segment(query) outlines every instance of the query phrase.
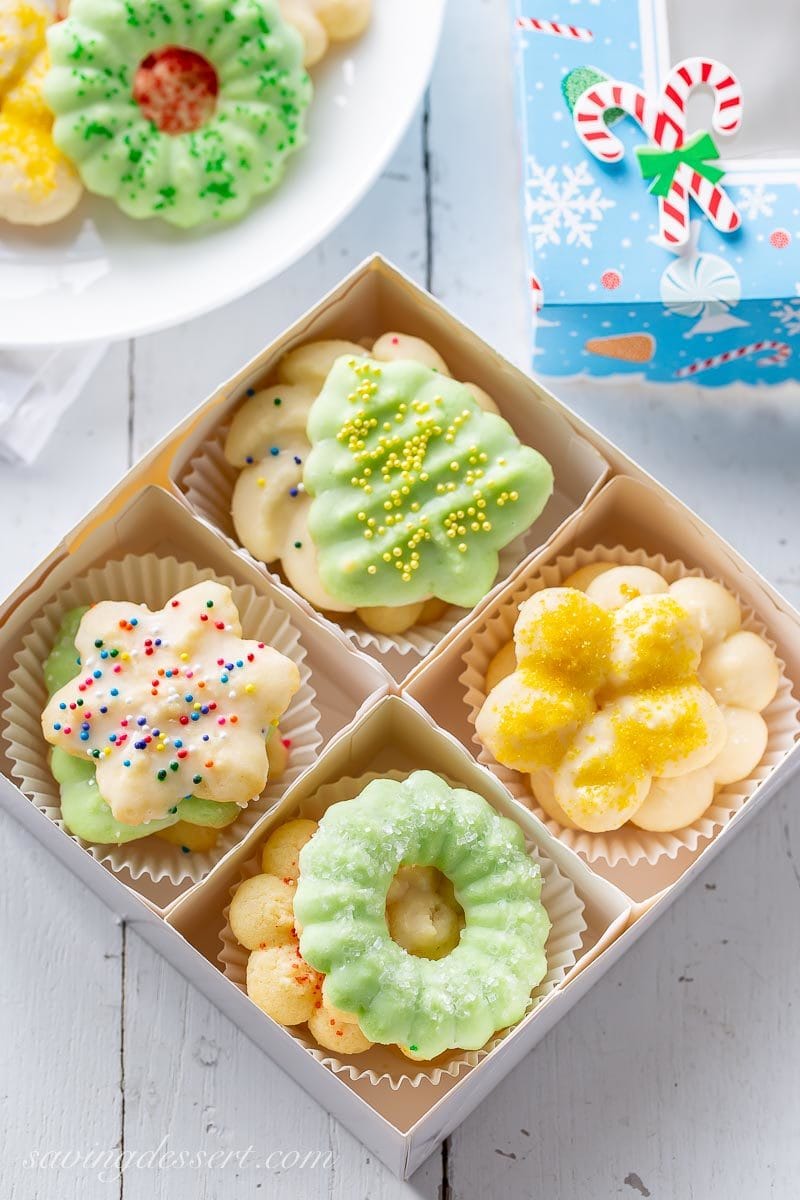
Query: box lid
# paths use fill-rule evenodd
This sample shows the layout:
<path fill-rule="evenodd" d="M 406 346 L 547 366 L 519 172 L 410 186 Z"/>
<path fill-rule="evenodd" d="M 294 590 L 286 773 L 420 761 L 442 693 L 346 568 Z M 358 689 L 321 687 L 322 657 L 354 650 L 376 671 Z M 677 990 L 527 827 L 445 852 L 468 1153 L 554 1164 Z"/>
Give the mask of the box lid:
<path fill-rule="evenodd" d="M 800 231 L 800 136 L 782 113 L 780 79 L 792 62 L 781 46 L 800 39 L 800 12 L 794 0 L 775 0 L 775 18 L 758 24 L 759 56 L 752 56 L 748 0 L 704 0 L 702 7 L 685 0 L 572 0 L 561 21 L 532 18 L 530 0 L 512 0 L 518 102 L 524 158 L 523 202 L 529 264 L 538 303 L 579 305 L 654 303 L 674 312 L 687 305 L 715 305 L 727 313 L 741 300 L 775 300 L 775 321 L 800 331 Z M 629 115 L 609 109 L 609 123 L 596 122 L 588 144 L 581 142 L 570 106 L 606 77 L 630 85 L 620 93 L 621 107 L 634 107 L 637 90 L 649 98 L 651 115 L 663 112 L 685 126 L 685 136 L 675 132 L 673 120 L 662 126 L 660 150 L 686 146 L 696 132 L 708 129 L 718 147 L 725 174 L 718 184 L 740 215 L 735 232 L 719 232 L 694 199 L 690 206 L 691 223 L 683 249 L 663 245 L 665 221 L 641 171 L 637 149 L 658 146 Z M 741 124 L 732 135 L 712 129 L 712 77 L 697 87 L 683 86 L 679 101 L 658 99 L 675 65 L 689 55 L 714 56 L 731 70 L 715 76 L 718 83 L 730 75 L 741 82 Z M 586 145 L 607 154 L 606 127 L 619 139 L 624 150 L 619 161 L 600 161 Z M 736 109 L 735 85 L 722 93 L 723 117 Z M 707 204 L 711 182 L 704 179 L 700 190 Z M 763 38 L 776 43 L 770 53 Z"/>

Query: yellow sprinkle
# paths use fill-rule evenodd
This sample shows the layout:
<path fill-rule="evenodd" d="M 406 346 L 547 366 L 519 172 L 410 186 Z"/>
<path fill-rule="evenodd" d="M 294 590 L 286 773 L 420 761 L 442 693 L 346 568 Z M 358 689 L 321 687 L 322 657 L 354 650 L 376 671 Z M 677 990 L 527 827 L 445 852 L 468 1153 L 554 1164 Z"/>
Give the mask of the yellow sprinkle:
<path fill-rule="evenodd" d="M 256 689 L 254 683 L 248 683 L 244 689 L 247 694 L 251 694 L 255 692 Z"/>

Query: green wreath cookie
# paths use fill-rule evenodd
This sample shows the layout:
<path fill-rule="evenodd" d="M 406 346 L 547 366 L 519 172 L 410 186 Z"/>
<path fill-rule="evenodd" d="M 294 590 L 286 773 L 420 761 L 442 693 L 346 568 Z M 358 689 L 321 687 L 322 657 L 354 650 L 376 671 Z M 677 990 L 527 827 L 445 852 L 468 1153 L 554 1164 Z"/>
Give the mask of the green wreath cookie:
<path fill-rule="evenodd" d="M 134 218 L 159 216 L 175 226 L 190 227 L 205 221 L 240 217 L 256 196 L 274 188 L 283 174 L 288 156 L 304 144 L 304 116 L 311 98 L 311 82 L 302 66 L 303 44 L 297 31 L 284 21 L 274 0 L 72 0 L 69 17 L 47 31 L 52 65 L 44 90 L 56 117 L 53 133 L 56 144 L 76 165 L 88 190 L 114 199 L 122 210 Z"/>
<path fill-rule="evenodd" d="M 512 821 L 502 817 L 478 794 L 452 787 L 431 772 L 418 771 L 402 782 L 380 780 L 370 783 L 357 798 L 332 805 L 321 819 L 318 830 L 300 852 L 300 874 L 294 901 L 302 958 L 325 976 L 325 998 L 335 1008 L 354 1015 L 369 1041 L 399 1045 L 414 1057 L 428 1060 L 449 1049 L 479 1050 L 495 1032 L 514 1024 L 525 1014 L 533 989 L 546 973 L 545 945 L 551 923 L 540 901 L 541 879 L 538 865 L 527 854 L 521 829 Z M 439 961 L 411 955 L 390 937 L 386 920 L 386 893 L 400 865 L 435 866 L 451 881 L 466 922 L 457 947 Z"/>

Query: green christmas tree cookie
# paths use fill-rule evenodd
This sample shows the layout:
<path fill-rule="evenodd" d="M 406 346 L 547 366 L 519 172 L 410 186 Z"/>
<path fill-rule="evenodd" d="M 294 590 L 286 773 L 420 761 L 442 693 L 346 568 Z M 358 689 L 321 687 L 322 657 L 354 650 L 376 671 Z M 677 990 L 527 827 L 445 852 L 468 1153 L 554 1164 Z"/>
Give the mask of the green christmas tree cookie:
<path fill-rule="evenodd" d="M 332 597 L 355 607 L 405 605 L 435 596 L 450 604 L 471 607 L 492 587 L 498 568 L 498 551 L 533 524 L 553 491 L 553 474 L 549 463 L 534 449 L 521 445 L 505 419 L 481 409 L 466 386 L 412 361 L 378 362 L 368 358 L 341 358 L 335 363 L 309 415 L 308 434 L 313 447 L 305 465 L 304 484 L 313 499 L 308 525 L 317 550 L 320 577 Z"/>

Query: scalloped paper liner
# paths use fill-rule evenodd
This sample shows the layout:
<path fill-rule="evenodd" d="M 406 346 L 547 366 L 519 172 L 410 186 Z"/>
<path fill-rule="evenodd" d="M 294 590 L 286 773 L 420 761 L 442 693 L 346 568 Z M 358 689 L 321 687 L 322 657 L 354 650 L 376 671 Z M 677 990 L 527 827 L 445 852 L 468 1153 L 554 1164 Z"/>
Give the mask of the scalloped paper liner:
<path fill-rule="evenodd" d="M 762 714 L 770 731 L 765 754 L 752 776 L 719 790 L 707 812 L 690 826 L 668 833 L 648 832 L 629 824 L 604 834 L 567 829 L 545 813 L 535 802 L 526 776 L 499 764 L 474 733 L 472 740 L 479 749 L 478 760 L 489 768 L 517 800 L 533 811 L 560 840 L 591 863 L 602 860 L 612 867 L 623 861 L 633 866 L 644 858 L 651 866 L 664 856 L 674 858 L 681 850 L 696 851 L 702 842 L 708 842 L 730 820 L 793 745 L 800 730 L 800 707 L 794 698 L 783 660 L 778 659 L 781 673 L 777 694 Z M 611 547 L 598 546 L 591 550 L 579 549 L 569 556 L 559 556 L 553 563 L 535 567 L 531 575 L 500 600 L 493 613 L 484 620 L 462 660 L 466 668 L 458 679 L 463 686 L 472 727 L 486 697 L 485 680 L 488 664 L 500 648 L 511 640 L 520 604 L 541 589 L 557 586 L 580 567 L 599 561 L 611 561 L 619 565 L 641 565 L 657 570 L 669 583 L 686 576 L 713 578 L 698 568 L 688 569 L 681 561 L 669 561 L 662 555 L 653 555 L 619 546 Z M 736 596 L 742 612 L 742 628 L 759 634 L 777 654 L 776 645 L 769 637 L 765 626 L 749 606 Z"/>
<path fill-rule="evenodd" d="M 223 448 L 232 420 L 227 420 L 216 427 L 199 447 L 191 460 L 186 474 L 179 486 L 192 509 L 221 534 L 233 550 L 244 555 L 258 567 L 286 583 L 280 575 L 255 557 L 226 531 L 231 529 L 231 503 L 233 490 L 240 471 L 226 460 Z M 370 630 L 353 614 L 324 614 L 336 624 L 362 649 L 371 649 L 381 654 L 396 652 L 403 656 L 414 655 L 421 658 L 427 655 L 470 610 L 451 605 L 444 615 L 435 622 L 413 626 L 403 634 L 386 635 Z M 508 576 L 540 543 L 540 538 L 529 529 L 517 537 L 499 552 L 496 582 Z"/>
<path fill-rule="evenodd" d="M 301 685 L 280 723 L 281 736 L 291 740 L 288 766 L 280 779 L 268 784 L 261 796 L 251 802 L 232 825 L 222 830 L 212 852 L 186 854 L 180 848 L 154 836 L 118 846 L 96 845 L 70 835 L 99 862 L 116 871 L 126 869 L 135 880 L 146 874 L 155 882 L 167 878 L 176 885 L 188 880 L 196 883 L 246 835 L 263 814 L 273 806 L 302 772 L 316 761 L 322 738 L 317 729 L 319 718 L 308 667 L 299 634 L 284 613 L 269 598 L 259 595 L 254 588 L 174 558 L 145 554 L 111 561 L 73 580 L 36 616 L 15 657 L 16 665 L 10 676 L 11 687 L 5 692 L 4 733 L 13 765 L 12 772 L 21 788 L 42 812 L 68 833 L 61 818 L 59 788 L 49 769 L 49 749 L 42 735 L 40 717 L 47 698 L 42 666 L 52 647 L 63 616 L 70 608 L 107 599 L 126 600 L 159 609 L 174 593 L 208 578 L 230 586 L 245 636 L 264 641 L 294 661 L 300 670 Z"/>
<path fill-rule="evenodd" d="M 445 1076 L 456 1077 L 463 1071 L 476 1065 L 502 1041 L 508 1030 L 498 1033 L 480 1050 L 443 1055 L 408 1075 L 411 1062 L 395 1047 L 375 1044 L 364 1054 L 337 1058 L 319 1046 L 303 1025 L 286 1029 L 316 1060 L 336 1073 L 346 1074 L 351 1080 L 367 1080 L 373 1084 L 387 1083 L 394 1091 L 403 1086 L 417 1087 L 424 1081 L 436 1084 Z M 529 854 L 540 866 L 542 874 L 542 901 L 552 922 L 546 948 L 548 972 L 532 994 L 528 1012 L 559 986 L 575 964 L 585 930 L 584 907 L 571 881 L 561 873 L 553 862 L 542 855 L 531 843 L 526 841 Z M 331 804 L 354 797 L 375 778 L 406 779 L 409 772 L 392 770 L 385 773 L 370 772 L 357 777 L 344 777 L 320 788 L 300 805 L 300 815 L 317 820 Z M 225 924 L 220 933 L 222 948 L 218 956 L 224 975 L 246 994 L 245 978 L 249 952 L 237 942 L 229 925 L 229 904 L 223 912 Z M 241 882 L 261 872 L 260 852 L 244 864 L 237 884 L 231 888 L 231 897 Z M 449 779 L 452 786 L 463 786 Z"/>

